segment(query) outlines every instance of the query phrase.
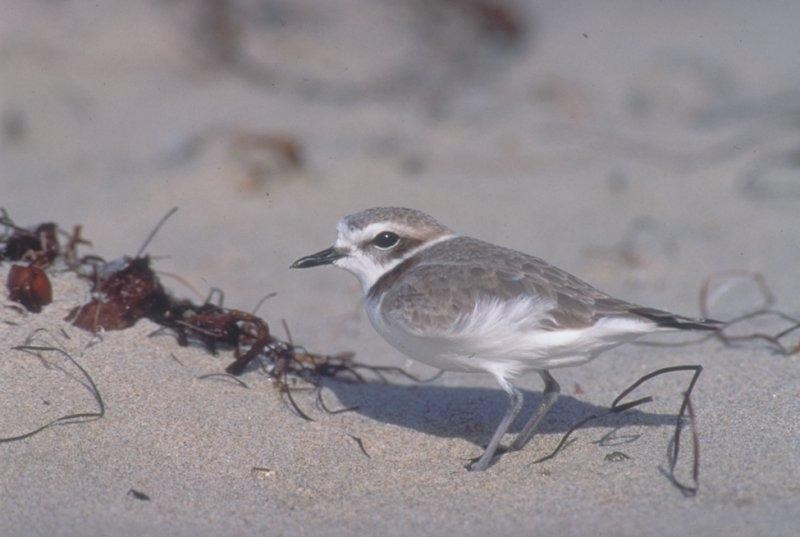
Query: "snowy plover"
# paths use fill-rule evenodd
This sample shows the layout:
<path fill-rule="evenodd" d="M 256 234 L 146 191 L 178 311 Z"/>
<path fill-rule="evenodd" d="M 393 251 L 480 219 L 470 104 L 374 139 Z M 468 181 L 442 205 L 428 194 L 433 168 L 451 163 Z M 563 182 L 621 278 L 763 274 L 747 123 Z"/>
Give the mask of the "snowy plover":
<path fill-rule="evenodd" d="M 481 457 L 470 468 L 483 471 L 490 465 L 502 439 L 522 407 L 523 397 L 512 381 L 523 372 L 536 371 L 544 381 L 543 399 L 508 449 L 517 450 L 525 446 L 561 391 L 549 369 L 585 364 L 607 350 L 649 333 L 671 330 L 717 330 L 722 322 L 688 318 L 658 309 L 643 307 L 609 296 L 572 275 L 536 257 L 457 234 L 423 212 L 405 208 L 374 208 L 343 218 L 337 225 L 338 237 L 333 247 L 297 260 L 291 268 L 304 268 L 329 264 L 340 266 L 357 276 L 363 289 L 366 312 L 374 328 L 392 345 L 405 354 L 442 370 L 490 372 L 509 396 L 509 407 Z"/>

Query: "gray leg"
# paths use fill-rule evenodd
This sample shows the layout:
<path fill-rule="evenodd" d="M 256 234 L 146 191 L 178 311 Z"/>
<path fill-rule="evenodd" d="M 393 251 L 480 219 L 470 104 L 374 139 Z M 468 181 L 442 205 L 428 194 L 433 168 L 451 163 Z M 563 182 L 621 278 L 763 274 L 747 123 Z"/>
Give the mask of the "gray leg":
<path fill-rule="evenodd" d="M 523 396 L 521 392 L 510 383 L 504 379 L 500 378 L 498 380 L 503 388 L 509 394 L 509 405 L 505 415 L 496 430 L 484 452 L 478 461 L 469 466 L 469 470 L 474 471 L 481 471 L 486 469 L 491 463 L 503 437 L 521 410 L 523 401 Z"/>
<path fill-rule="evenodd" d="M 548 371 L 544 370 L 539 373 L 545 384 L 545 388 L 543 392 L 543 399 L 534 411 L 531 417 L 517 436 L 509 448 L 511 450 L 518 450 L 523 448 L 532 437 L 538 425 L 559 397 L 560 389 L 558 384 Z"/>

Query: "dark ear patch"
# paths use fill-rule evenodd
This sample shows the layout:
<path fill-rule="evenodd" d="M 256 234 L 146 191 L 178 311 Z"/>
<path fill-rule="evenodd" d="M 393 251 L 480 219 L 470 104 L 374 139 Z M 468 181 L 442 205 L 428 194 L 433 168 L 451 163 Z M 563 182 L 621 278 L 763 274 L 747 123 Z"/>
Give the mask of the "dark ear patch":
<path fill-rule="evenodd" d="M 391 250 L 393 257 L 401 257 L 410 251 L 420 246 L 423 242 L 422 240 L 414 238 L 405 237 L 401 237 L 398 244 L 393 248 Z"/>

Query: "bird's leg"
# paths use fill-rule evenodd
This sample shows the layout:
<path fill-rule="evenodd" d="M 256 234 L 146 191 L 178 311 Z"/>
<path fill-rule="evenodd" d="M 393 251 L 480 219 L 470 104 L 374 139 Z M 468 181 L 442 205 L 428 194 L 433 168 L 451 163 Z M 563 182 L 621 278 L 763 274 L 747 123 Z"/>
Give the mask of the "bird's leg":
<path fill-rule="evenodd" d="M 518 450 L 523 448 L 529 441 L 532 437 L 538 425 L 551 408 L 558 398 L 560 391 L 560 386 L 547 370 L 543 370 L 539 372 L 545 384 L 545 388 L 543 392 L 543 398 L 534 411 L 531 417 L 517 436 L 512 443 L 509 450 Z"/>
<path fill-rule="evenodd" d="M 523 394 L 509 382 L 502 378 L 497 379 L 502 387 L 508 394 L 509 398 L 509 405 L 506 413 L 495 432 L 481 457 L 474 463 L 467 467 L 472 471 L 481 471 L 486 469 L 491 463 L 503 437 L 521 410 L 523 402 Z"/>

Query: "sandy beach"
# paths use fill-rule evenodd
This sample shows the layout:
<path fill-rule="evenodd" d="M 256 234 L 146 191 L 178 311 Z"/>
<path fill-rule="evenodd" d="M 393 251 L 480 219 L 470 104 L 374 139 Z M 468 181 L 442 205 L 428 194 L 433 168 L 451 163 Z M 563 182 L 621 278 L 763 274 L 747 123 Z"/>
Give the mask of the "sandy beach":
<path fill-rule="evenodd" d="M 200 300 L 213 287 L 224 289 L 226 306 L 247 310 L 274 291 L 258 312 L 281 339 L 284 319 L 295 341 L 320 354 L 351 352 L 364 364 L 398 367 L 425 379 L 437 371 L 406 359 L 375 334 L 362 310 L 359 283 L 341 270 L 290 271 L 292 260 L 331 245 L 339 217 L 371 206 L 398 205 L 422 209 L 462 233 L 538 255 L 620 298 L 697 317 L 701 285 L 713 272 L 743 270 L 762 273 L 783 313 L 800 315 L 796 267 L 800 266 L 800 45 L 795 34 L 800 7 L 780 2 L 618 3 L 433 2 L 189 1 L 28 2 L 4 0 L 0 12 L 0 203 L 22 227 L 52 220 L 67 230 L 80 223 L 94 253 L 109 259 L 135 254 L 157 221 L 173 206 L 180 207 L 146 249 L 163 283 L 178 296 Z M 98 411 L 81 371 L 56 352 L 37 357 L 11 348 L 28 343 L 62 347 L 91 375 L 106 405 L 102 420 L 57 425 L 25 440 L 0 444 L 0 535 L 727 535 L 795 535 L 800 519 L 800 355 L 778 355 L 763 341 L 731 346 L 715 339 L 682 348 L 623 346 L 582 367 L 553 371 L 564 394 L 525 451 L 507 454 L 486 472 L 468 473 L 463 465 L 480 454 L 504 410 L 505 396 L 489 376 L 448 373 L 428 384 L 389 374 L 389 384 L 325 379 L 322 394 L 328 407 L 357 409 L 332 415 L 315 408 L 313 393 L 299 390 L 294 397 L 315 421 L 298 418 L 268 377 L 253 367 L 240 377 L 246 387 L 225 378 L 197 378 L 221 371 L 233 360 L 230 350 L 213 355 L 198 345 L 183 347 L 149 320 L 96 338 L 63 320 L 70 310 L 90 299 L 89 284 L 71 273 L 51 271 L 54 301 L 37 314 L 6 307 L 0 311 L 0 438 L 22 434 L 66 413 Z M 700 487 L 695 497 L 684 497 L 665 476 L 668 445 L 689 374 L 663 377 L 642 391 L 656 401 L 580 428 L 560 455 L 537 465 L 577 420 L 605 409 L 624 388 L 649 371 L 684 363 L 705 367 L 692 398 L 700 440 Z M 757 297 L 731 292 L 714 306 L 724 321 L 753 306 Z M 528 413 L 542 395 L 538 376 L 521 379 Z M 682 459 L 677 474 L 688 480 L 692 460 Z M 739 330 L 780 330 L 757 321 Z M 6 282 L 10 262 L 1 263 L 0 282 Z"/>

